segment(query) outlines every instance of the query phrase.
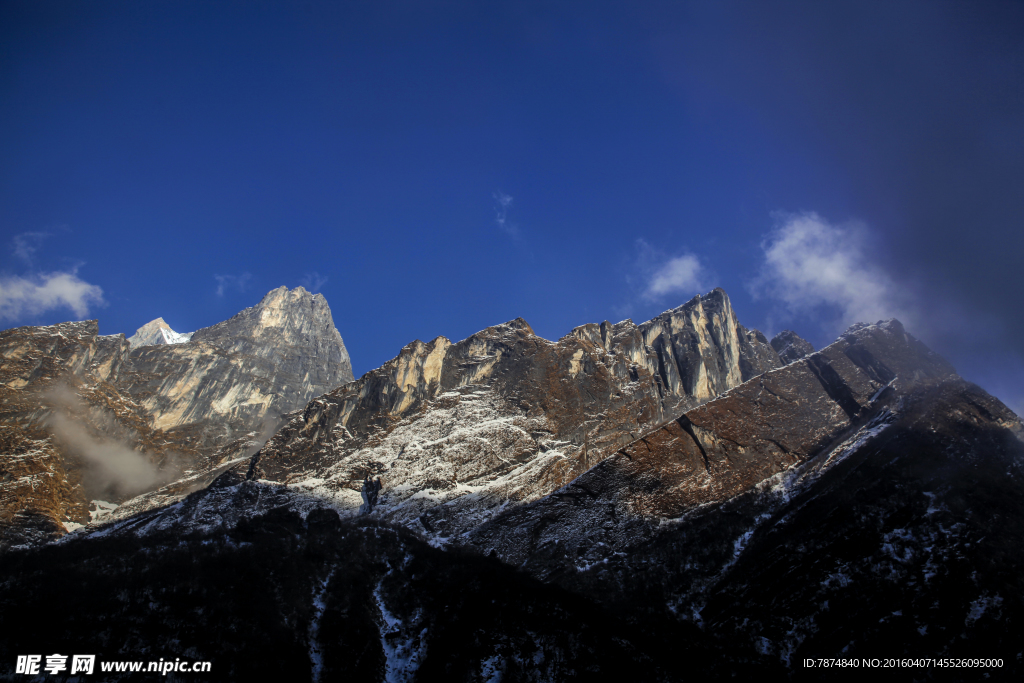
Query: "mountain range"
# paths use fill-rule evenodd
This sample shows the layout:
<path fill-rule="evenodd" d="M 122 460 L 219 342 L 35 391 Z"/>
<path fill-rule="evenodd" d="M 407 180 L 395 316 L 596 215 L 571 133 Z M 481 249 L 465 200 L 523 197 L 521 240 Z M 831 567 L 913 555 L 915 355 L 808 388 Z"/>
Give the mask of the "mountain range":
<path fill-rule="evenodd" d="M 606 680 L 615 675 L 668 680 L 776 675 L 818 681 L 835 672 L 806 662 L 913 658 L 915 681 L 943 678 L 935 660 L 993 659 L 980 670 L 996 678 L 1019 675 L 1023 660 L 1015 626 L 1022 618 L 1024 427 L 1018 417 L 893 320 L 859 323 L 819 351 L 790 330 L 769 339 L 739 323 L 726 293 L 718 288 L 645 322 L 583 324 L 556 341 L 542 339 L 520 318 L 460 340 L 414 341 L 357 381 L 324 297 L 281 287 L 226 322 L 180 336 L 159 317 L 132 336 L 99 336 L 96 320 L 0 331 L 0 625 L 0 661 L 12 666 L 18 654 L 85 649 L 116 660 L 209 660 L 219 680 L 267 676 L 304 680 Z M 366 513 L 360 489 L 368 476 L 384 484 L 373 511 Z"/>

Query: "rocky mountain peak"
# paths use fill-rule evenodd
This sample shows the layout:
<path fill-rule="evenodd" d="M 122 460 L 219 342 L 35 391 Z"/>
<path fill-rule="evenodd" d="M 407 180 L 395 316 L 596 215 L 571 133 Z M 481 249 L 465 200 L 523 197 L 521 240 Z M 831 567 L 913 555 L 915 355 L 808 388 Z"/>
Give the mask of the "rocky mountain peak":
<path fill-rule="evenodd" d="M 536 335 L 533 329 L 526 320 L 521 317 L 518 317 L 497 327 L 507 327 L 513 330 L 519 330 L 524 331 L 532 335 Z"/>
<path fill-rule="evenodd" d="M 300 286 L 292 290 L 283 286 L 268 292 L 257 305 L 247 308 L 225 321 L 197 331 L 193 336 L 193 340 L 208 342 L 228 350 L 244 340 L 275 346 L 279 343 L 291 345 L 302 339 L 321 337 L 336 346 L 338 363 L 343 358 L 348 365 L 348 356 L 326 300 L 321 294 L 312 294 Z"/>
<path fill-rule="evenodd" d="M 945 383 L 960 381 L 950 365 L 892 320 L 872 325 L 856 325 L 827 348 L 754 378 L 648 431 L 576 479 L 571 485 L 531 505 L 508 509 L 475 533 L 474 544 L 482 544 L 510 563 L 542 574 L 554 568 L 591 566 L 615 550 L 622 555 L 636 538 L 653 536 L 662 519 L 677 519 L 697 508 L 726 501 L 779 473 L 801 465 L 863 430 L 882 429 L 911 392 L 928 390 Z M 544 546 L 557 538 L 560 543 L 554 558 Z M 594 503 L 579 505 L 580 491 Z M 640 530 L 642 519 L 650 520 L 651 529 Z"/>
<path fill-rule="evenodd" d="M 508 671 L 525 680 L 565 680 L 586 668 L 596 678 L 682 679 L 703 673 L 693 665 L 705 660 L 712 678 L 779 677 L 822 652 L 857 658 L 888 654 L 911 661 L 925 651 L 953 659 L 1011 652 L 1024 603 L 1013 581 L 1022 562 L 1024 426 L 1010 410 L 968 382 L 893 319 L 855 325 L 819 352 L 788 329 L 771 340 L 739 324 L 724 291 L 714 290 L 638 325 L 630 321 L 581 324 L 555 343 L 537 336 L 522 318 L 489 327 L 460 341 L 413 341 L 381 367 L 325 393 L 305 382 L 321 363 L 312 351 L 336 349 L 333 322 L 320 295 L 280 287 L 229 321 L 207 329 L 190 343 L 129 348 L 124 336 L 98 337 L 94 322 L 0 332 L 0 544 L 19 545 L 4 567 L 3 615 L 21 627 L 7 635 L 7 652 L 42 652 L 36 633 L 53 633 L 92 652 L 129 639 L 90 627 L 94 620 L 127 624 L 150 651 L 214 660 L 244 632 L 249 650 L 222 679 L 253 679 L 268 647 L 291 658 L 281 672 L 313 671 L 312 679 L 494 679 Z M 110 407 L 142 451 L 236 440 L 206 460 L 187 463 L 199 471 L 121 505 L 96 534 L 94 526 L 39 552 L 23 548 L 62 533 L 61 520 L 85 522 L 91 517 L 58 442 L 19 427 L 38 406 L 39 388 L 69 374 L 97 433 L 108 434 Z M 244 431 L 275 415 L 287 421 L 260 449 Z M 38 605 L 81 604 L 92 621 L 57 617 Z M 365 504 L 360 494 L 368 474 L 384 484 Z M 244 582 L 219 580 L 258 566 Z M 171 425 L 151 430 L 146 415 Z M 122 648 L 120 660 L 145 657 Z"/>
<path fill-rule="evenodd" d="M 778 354 L 781 360 L 785 365 L 805 357 L 815 351 L 813 345 L 800 337 L 794 332 L 790 330 L 784 330 L 773 337 L 770 343 L 772 347 Z"/>
<path fill-rule="evenodd" d="M 264 420 L 277 421 L 282 413 L 293 410 L 320 393 L 351 381 L 353 377 L 349 357 L 324 297 L 299 287 L 291 290 L 283 286 L 267 293 L 257 305 L 245 309 L 226 321 L 195 331 L 189 344 L 173 347 L 152 347 L 136 349 L 131 353 L 134 366 L 147 381 L 133 388 L 145 405 L 157 415 L 157 425 L 166 428 L 203 418 L 228 419 L 236 423 L 239 430 L 258 429 Z"/>
<path fill-rule="evenodd" d="M 162 317 L 158 317 L 137 329 L 136 333 L 127 339 L 132 349 L 146 346 L 183 343 L 189 341 L 193 333 L 177 333 L 166 323 Z"/>

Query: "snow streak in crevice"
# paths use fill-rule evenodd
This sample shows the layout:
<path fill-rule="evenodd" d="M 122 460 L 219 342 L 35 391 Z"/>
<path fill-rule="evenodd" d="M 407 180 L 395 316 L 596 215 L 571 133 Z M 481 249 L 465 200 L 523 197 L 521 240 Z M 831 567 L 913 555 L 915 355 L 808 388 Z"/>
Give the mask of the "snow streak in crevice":
<path fill-rule="evenodd" d="M 321 679 L 323 664 L 319 638 L 320 624 L 325 608 L 324 596 L 328 585 L 334 574 L 336 567 L 331 570 L 314 590 L 313 599 L 313 612 L 310 623 L 309 632 L 309 652 L 311 663 L 311 679 L 314 683 L 318 683 Z"/>
<path fill-rule="evenodd" d="M 389 571 L 373 591 L 373 596 L 382 620 L 378 626 L 383 650 L 386 658 L 385 669 L 385 680 L 389 683 L 406 683 L 415 679 L 416 674 L 426 655 L 426 643 L 427 627 L 415 631 L 422 615 L 418 609 L 408 621 L 408 625 L 403 624 L 402 619 L 388 609 L 383 598 L 382 589 L 384 579 L 394 572 L 389 564 Z"/>

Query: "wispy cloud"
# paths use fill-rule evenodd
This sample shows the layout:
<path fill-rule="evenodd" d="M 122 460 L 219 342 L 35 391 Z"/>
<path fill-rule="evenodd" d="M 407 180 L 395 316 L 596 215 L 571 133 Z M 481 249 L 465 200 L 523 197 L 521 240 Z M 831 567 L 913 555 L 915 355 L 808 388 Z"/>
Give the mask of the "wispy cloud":
<path fill-rule="evenodd" d="M 54 409 L 45 422 L 46 426 L 67 451 L 83 460 L 84 468 L 84 483 L 89 495 L 102 495 L 107 493 L 134 495 L 177 478 L 179 472 L 172 460 L 165 469 L 160 469 L 144 454 L 119 441 L 94 435 L 71 416 L 86 413 L 89 409 L 68 387 L 60 385 L 45 395 L 46 402 L 52 404 Z"/>
<path fill-rule="evenodd" d="M 674 256 L 653 248 L 644 240 L 638 239 L 636 244 L 639 255 L 636 262 L 644 288 L 640 297 L 647 302 L 661 301 L 669 297 L 690 296 L 700 293 L 710 288 L 711 273 L 696 255 L 687 252 Z"/>
<path fill-rule="evenodd" d="M 34 266 L 35 255 L 44 239 L 50 236 L 50 233 L 44 232 L 26 232 L 15 236 L 12 240 L 11 249 L 14 255 L 20 260 L 30 267 Z"/>
<path fill-rule="evenodd" d="M 239 275 L 225 275 L 215 274 L 214 277 L 217 282 L 216 296 L 220 297 L 224 296 L 225 292 L 233 290 L 240 293 L 246 291 L 248 285 L 252 278 L 250 273 L 246 272 Z"/>
<path fill-rule="evenodd" d="M 84 282 L 77 275 L 77 268 L 67 272 L 42 273 L 26 276 L 0 276 L 0 319 L 15 320 L 27 316 L 34 316 L 53 309 L 68 308 L 80 319 L 87 316 L 91 305 L 101 306 L 106 305 L 101 287 Z"/>
<path fill-rule="evenodd" d="M 330 279 L 326 276 L 322 276 L 316 271 L 312 271 L 305 274 L 300 281 L 300 284 L 309 291 L 313 293 L 319 292 L 323 286 Z"/>
<path fill-rule="evenodd" d="M 508 212 L 513 203 L 513 197 L 504 193 L 499 190 L 492 195 L 497 203 L 495 209 L 496 213 L 496 217 L 495 221 L 500 229 L 513 238 L 517 238 L 521 235 L 518 226 L 508 220 Z"/>
<path fill-rule="evenodd" d="M 855 322 L 871 322 L 890 317 L 898 317 L 906 323 L 910 316 L 904 292 L 878 265 L 872 262 L 866 249 L 868 236 L 866 227 L 858 223 L 833 225 L 814 212 L 775 214 L 776 227 L 762 244 L 764 262 L 758 275 L 748 288 L 755 299 L 770 298 L 779 301 L 789 315 L 823 315 L 831 319 L 826 325 L 840 330 Z"/>

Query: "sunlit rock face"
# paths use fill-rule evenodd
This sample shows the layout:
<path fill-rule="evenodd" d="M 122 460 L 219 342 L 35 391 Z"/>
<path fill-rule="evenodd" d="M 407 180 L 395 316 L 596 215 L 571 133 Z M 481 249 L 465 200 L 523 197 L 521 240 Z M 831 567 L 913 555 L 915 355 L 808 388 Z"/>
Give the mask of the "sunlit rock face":
<path fill-rule="evenodd" d="M 787 364 L 805 357 L 815 351 L 813 345 L 800 337 L 794 332 L 790 330 L 784 330 L 771 339 L 771 347 L 778 353 L 779 357 L 783 364 Z"/>
<path fill-rule="evenodd" d="M 650 538 L 664 521 L 678 519 L 697 508 L 727 501 L 780 473 L 802 465 L 865 426 L 880 429 L 891 422 L 901 395 L 957 377 L 953 367 L 905 332 L 898 320 L 852 328 L 833 344 L 803 360 L 765 373 L 649 432 L 542 502 L 507 513 L 473 535 L 472 545 L 496 553 L 514 565 L 535 565 L 539 574 L 587 566 L 646 537 Z"/>
<path fill-rule="evenodd" d="M 342 508 L 354 511 L 360 503 L 359 488 L 365 475 L 383 476 L 385 489 L 375 514 L 413 526 L 443 539 L 481 523 L 502 509 L 534 500 L 559 488 L 669 416 L 701 404 L 752 377 L 781 365 L 777 355 L 761 334 L 738 324 L 727 295 L 719 288 L 638 326 L 631 321 L 583 325 L 555 343 L 538 337 L 522 318 L 487 329 L 455 344 L 442 336 L 428 343 L 412 342 L 393 360 L 353 382 L 315 399 L 289 421 L 254 458 L 248 477 L 284 482 L 335 501 Z"/>
<path fill-rule="evenodd" d="M 305 404 L 311 398 L 352 380 L 351 363 L 324 296 L 311 294 L 301 287 L 292 290 L 282 287 L 267 294 L 260 303 L 219 324 L 196 331 L 188 343 L 138 347 L 131 351 L 131 362 L 135 375 L 126 390 L 152 415 L 155 428 L 174 429 L 188 425 L 199 448 L 207 449 L 268 425 L 277 425 L 283 414 Z"/>
<path fill-rule="evenodd" d="M 209 483 L 225 465 L 252 454 L 285 413 L 303 406 L 310 398 L 353 379 L 348 356 L 324 297 L 282 287 L 269 293 L 257 306 L 245 310 L 226 322 L 198 331 L 192 341 L 184 341 L 159 318 L 136 332 L 134 345 L 122 335 L 100 336 L 96 320 L 41 327 L 22 327 L 0 332 L 0 528 L 0 546 L 31 542 L 64 533 L 66 527 L 89 522 L 92 497 L 116 503 L 166 485 L 179 496 Z M 153 494 L 155 505 L 164 499 Z"/>

